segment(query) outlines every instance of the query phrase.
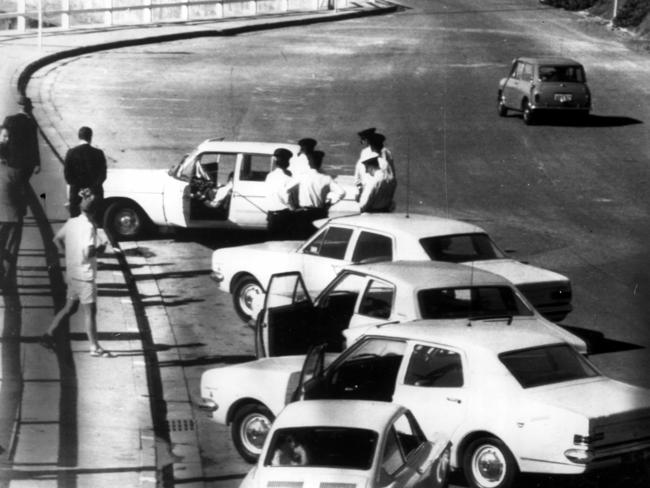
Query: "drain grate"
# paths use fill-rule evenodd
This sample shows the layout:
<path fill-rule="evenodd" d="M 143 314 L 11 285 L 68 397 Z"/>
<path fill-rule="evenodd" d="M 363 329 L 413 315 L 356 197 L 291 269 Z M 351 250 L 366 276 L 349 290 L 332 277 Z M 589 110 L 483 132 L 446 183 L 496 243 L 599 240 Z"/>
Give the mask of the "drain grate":
<path fill-rule="evenodd" d="M 196 426 L 195 420 L 191 419 L 172 419 L 167 421 L 168 428 L 170 432 L 175 432 L 194 431 Z"/>

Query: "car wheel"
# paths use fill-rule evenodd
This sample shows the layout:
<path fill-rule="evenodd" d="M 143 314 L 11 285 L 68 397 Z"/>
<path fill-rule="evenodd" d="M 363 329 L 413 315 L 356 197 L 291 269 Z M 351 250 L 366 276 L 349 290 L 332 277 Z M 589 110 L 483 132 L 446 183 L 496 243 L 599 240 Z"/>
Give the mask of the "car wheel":
<path fill-rule="evenodd" d="M 498 96 L 498 115 L 502 117 L 503 117 L 507 116 L 508 110 L 509 109 L 505 106 L 502 94 L 503 93 L 499 91 Z"/>
<path fill-rule="evenodd" d="M 256 462 L 260 456 L 264 441 L 270 430 L 274 417 L 273 415 L 267 408 L 260 404 L 247 404 L 242 407 L 235 413 L 231 427 L 231 434 L 235 447 L 244 460 L 250 463 Z"/>
<path fill-rule="evenodd" d="M 118 201 L 110 204 L 104 213 L 103 218 L 103 226 L 106 231 L 110 232 L 115 239 L 120 240 L 134 239 L 140 236 L 144 228 L 144 217 L 139 207 L 134 203 L 127 201 Z"/>
<path fill-rule="evenodd" d="M 494 437 L 484 437 L 471 442 L 464 454 L 463 467 L 466 479 L 470 486 L 474 488 L 511 488 L 519 472 L 513 456 L 505 444 L 500 440 Z"/>
<path fill-rule="evenodd" d="M 240 278 L 234 288 L 233 297 L 233 303 L 236 313 L 244 322 L 248 322 L 252 317 L 254 313 L 254 307 L 253 309 L 254 300 L 258 299 L 264 292 L 260 284 L 253 276 L 247 275 L 246 277 Z"/>
<path fill-rule="evenodd" d="M 533 125 L 535 117 L 534 112 L 528 100 L 523 101 L 522 111 L 523 115 L 523 120 L 526 125 Z"/>

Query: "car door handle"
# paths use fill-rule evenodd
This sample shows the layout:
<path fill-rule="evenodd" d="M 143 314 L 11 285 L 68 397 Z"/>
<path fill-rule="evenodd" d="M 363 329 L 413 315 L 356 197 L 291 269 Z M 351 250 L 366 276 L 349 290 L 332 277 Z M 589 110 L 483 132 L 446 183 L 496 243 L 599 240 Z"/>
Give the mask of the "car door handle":
<path fill-rule="evenodd" d="M 447 396 L 447 401 L 454 402 L 459 404 L 462 403 L 462 400 L 458 398 L 448 397 Z"/>

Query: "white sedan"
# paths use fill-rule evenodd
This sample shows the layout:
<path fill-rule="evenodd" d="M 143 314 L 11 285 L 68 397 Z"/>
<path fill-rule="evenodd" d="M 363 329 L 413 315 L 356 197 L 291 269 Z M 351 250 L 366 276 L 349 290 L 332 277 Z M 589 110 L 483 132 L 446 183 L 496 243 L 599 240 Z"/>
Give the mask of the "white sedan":
<path fill-rule="evenodd" d="M 296 156 L 300 148 L 296 145 L 280 143 L 227 141 L 209 138 L 168 170 L 136 169 L 109 169 L 104 187 L 103 226 L 120 239 L 138 237 L 148 225 L 188 228 L 225 228 L 266 229 L 265 192 L 265 179 L 272 167 L 271 157 L 276 148 L 286 148 Z M 353 199 L 355 193 L 351 176 L 339 176 L 336 181 L 347 190 L 347 197 L 329 209 L 331 215 L 342 215 L 358 212 L 359 206 Z M 205 205 L 201 198 L 206 189 L 226 186 L 232 173 L 232 191 L 228 202 L 217 208 L 211 208 Z"/>
<path fill-rule="evenodd" d="M 392 487 L 405 488 L 424 486 L 434 488 L 446 486 L 449 469 L 450 444 L 447 438 L 437 435 L 428 440 L 410 411 L 396 404 L 362 401 L 320 401 L 316 400 L 290 404 L 278 416 L 266 440 L 260 459 L 243 480 L 239 488 L 266 488 L 270 486 L 324 486 L 354 488 Z"/>
<path fill-rule="evenodd" d="M 327 342 L 329 351 L 340 352 L 346 344 L 351 344 L 370 327 L 378 324 L 403 322 L 419 319 L 436 319 L 430 323 L 455 322 L 460 329 L 477 320 L 504 321 L 517 328 L 524 323 L 538 327 L 573 345 L 581 353 L 589 352 L 585 341 L 541 316 L 519 291 L 506 279 L 493 273 L 456 264 L 432 261 L 385 261 L 374 263 L 346 266 L 313 302 L 299 272 L 292 272 L 273 275 L 268 285 L 263 306 L 256 325 L 256 350 L 258 357 L 307 353 L 308 346 Z"/>
<path fill-rule="evenodd" d="M 218 249 L 212 254 L 212 278 L 217 281 L 221 290 L 232 294 L 235 309 L 242 320 L 249 320 L 254 313 L 253 305 L 257 296 L 262 293 L 272 274 L 293 271 L 301 272 L 310 295 L 315 296 L 333 279 L 341 268 L 347 264 L 381 260 L 443 261 L 457 263 L 492 272 L 510 280 L 537 309 L 541 314 L 553 321 L 560 321 L 572 310 L 571 301 L 572 296 L 570 280 L 566 276 L 509 258 L 498 248 L 483 229 L 471 223 L 425 215 L 383 214 L 361 214 L 332 219 L 326 222 L 313 236 L 303 243 L 296 241 L 280 241 Z"/>
<path fill-rule="evenodd" d="M 330 357 L 317 350 L 308 355 L 301 371 L 300 356 L 275 357 L 206 371 L 201 378 L 201 393 L 206 408 L 211 407 L 214 421 L 226 424 L 234 423 L 232 432 L 237 445 L 237 436 L 255 434 L 258 444 L 264 435 L 260 420 L 270 423 L 288 401 L 301 398 L 358 399 L 395 402 L 411 409 L 426 434 L 441 432 L 452 440 L 451 467 L 463 470 L 471 488 L 505 488 L 513 485 L 519 473 L 578 474 L 619 463 L 628 458 L 642 458 L 650 453 L 650 391 L 611 379 L 601 374 L 593 364 L 566 343 L 558 342 L 557 337 L 539 328 L 524 324 L 514 327 L 504 322 L 477 321 L 460 328 L 455 324 L 431 324 L 424 320 L 406 324 L 377 326 L 325 367 Z M 255 445 L 248 442 L 249 456 L 256 456 Z M 256 414 L 256 423 L 241 412 Z M 252 433 L 245 427 L 258 427 Z"/>

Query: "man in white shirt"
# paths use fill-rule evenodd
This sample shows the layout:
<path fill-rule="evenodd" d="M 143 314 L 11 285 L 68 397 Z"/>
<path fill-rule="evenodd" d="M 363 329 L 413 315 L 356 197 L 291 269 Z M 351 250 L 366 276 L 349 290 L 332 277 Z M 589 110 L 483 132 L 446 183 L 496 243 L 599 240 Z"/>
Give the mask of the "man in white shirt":
<path fill-rule="evenodd" d="M 273 158 L 274 169 L 268 174 L 265 180 L 266 194 L 267 228 L 270 239 L 283 239 L 292 238 L 295 228 L 294 209 L 291 192 L 296 189 L 297 181 L 292 178 L 291 174 L 288 170 L 289 162 L 293 155 L 292 152 L 284 148 L 279 148 L 274 151 Z"/>
<path fill-rule="evenodd" d="M 315 220 L 328 217 L 328 208 L 335 204 L 345 196 L 345 191 L 331 176 L 321 172 L 321 168 L 324 156 L 324 152 L 320 151 L 314 151 L 311 156 L 310 161 L 310 167 L 307 171 L 296 178 L 298 182 L 298 199 L 300 210 L 299 216 L 300 222 L 300 237 L 303 238 L 309 237 L 315 229 L 312 223 Z"/>
<path fill-rule="evenodd" d="M 303 138 L 298 141 L 298 145 L 300 146 L 300 150 L 296 156 L 291 159 L 289 169 L 293 177 L 297 176 L 308 171 L 310 168 L 310 161 L 314 152 L 317 142 L 315 139 L 309 138 Z"/>
<path fill-rule="evenodd" d="M 359 139 L 362 146 L 358 160 L 355 164 L 354 177 L 354 183 L 358 190 L 357 198 L 357 202 L 362 191 L 364 179 L 366 178 L 367 174 L 365 166 L 363 164 L 364 161 L 378 155 L 372 149 L 369 144 L 370 137 L 376 132 L 376 128 L 372 127 L 358 132 Z"/>
<path fill-rule="evenodd" d="M 390 212 L 393 207 L 393 196 L 395 188 L 394 179 L 388 178 L 386 172 L 379 167 L 379 162 L 377 157 L 373 157 L 363 161 L 368 176 L 364 179 L 364 183 L 359 201 L 360 211 L 369 213 Z"/>
<path fill-rule="evenodd" d="M 53 348 L 54 344 L 53 334 L 62 321 L 67 319 L 76 312 L 78 305 L 82 309 L 85 327 L 90 344 L 90 355 L 96 357 L 112 357 L 111 353 L 105 350 L 99 345 L 97 337 L 96 310 L 97 289 L 96 285 L 97 263 L 96 257 L 98 253 L 103 252 L 106 243 L 99 244 L 96 228 L 92 218 L 96 197 L 89 189 L 84 189 L 79 192 L 81 199 L 80 206 L 81 214 L 68 220 L 56 234 L 53 240 L 59 251 L 65 253 L 67 292 L 67 298 L 65 306 L 55 316 L 48 330 L 41 338 L 41 342 L 45 347 Z"/>

